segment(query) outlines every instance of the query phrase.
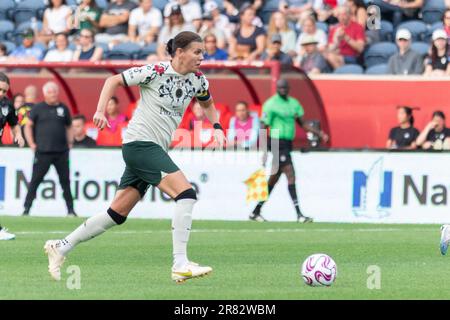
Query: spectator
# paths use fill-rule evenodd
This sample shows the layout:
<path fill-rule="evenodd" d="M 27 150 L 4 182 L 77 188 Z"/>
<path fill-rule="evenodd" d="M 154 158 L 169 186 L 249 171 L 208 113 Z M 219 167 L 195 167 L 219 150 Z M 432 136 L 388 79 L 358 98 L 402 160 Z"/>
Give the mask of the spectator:
<path fill-rule="evenodd" d="M 25 102 L 25 104 L 30 106 L 31 108 L 36 103 L 37 97 L 37 90 L 36 86 L 32 85 L 28 85 L 24 90 Z"/>
<path fill-rule="evenodd" d="M 20 93 L 18 93 L 13 96 L 13 100 L 12 100 L 15 111 L 16 109 L 16 114 L 18 111 L 23 105 L 25 101 L 24 99 L 24 95 Z"/>
<path fill-rule="evenodd" d="M 226 15 L 228 16 L 230 22 L 235 23 L 239 23 L 239 16 L 241 11 L 246 7 L 251 7 L 255 12 L 259 11 L 262 5 L 264 0 L 224 0 L 223 3 Z M 261 20 L 256 14 L 252 22 L 255 26 L 262 27 L 263 25 Z M 212 1 L 208 0 L 206 1 Z"/>
<path fill-rule="evenodd" d="M 120 110 L 119 101 L 117 97 L 113 96 L 108 102 L 106 109 L 106 117 L 108 121 L 110 126 L 105 129 L 115 133 L 120 126 L 120 125 L 125 124 L 126 124 L 128 120 L 125 114 L 120 113 Z"/>
<path fill-rule="evenodd" d="M 157 38 L 160 28 L 162 27 L 163 21 L 161 11 L 154 7 L 152 0 L 140 0 L 140 6 L 132 11 L 130 15 L 128 30 L 128 34 L 130 41 L 136 42 L 142 45 L 147 45 L 155 42 Z"/>
<path fill-rule="evenodd" d="M 386 145 L 387 149 L 410 149 L 417 149 L 416 140 L 419 135 L 419 131 L 413 126 L 414 122 L 413 109 L 406 106 L 402 106 L 398 107 L 397 118 L 398 118 L 399 126 L 391 129 Z"/>
<path fill-rule="evenodd" d="M 426 59 L 426 65 L 424 75 L 429 76 L 435 76 L 450 75 L 450 67 L 448 53 L 448 42 L 447 35 L 445 31 L 441 29 L 438 29 L 433 32 L 432 37 L 431 55 Z"/>
<path fill-rule="evenodd" d="M 399 29 L 396 34 L 396 40 L 399 52 L 390 57 L 388 63 L 388 73 L 395 75 L 422 74 L 423 70 L 423 58 L 417 53 L 411 49 L 411 34 L 409 30 L 405 29 Z"/>
<path fill-rule="evenodd" d="M 73 57 L 73 61 L 89 61 L 94 62 L 102 60 L 103 52 L 103 48 L 95 46 L 94 40 L 95 34 L 93 30 L 89 29 L 83 29 L 80 31 L 79 42 L 79 46 L 74 53 Z"/>
<path fill-rule="evenodd" d="M 189 0 L 172 0 L 165 6 L 164 11 L 164 16 L 168 18 L 171 14 L 173 5 L 177 5 L 181 8 L 181 12 L 186 22 L 193 25 L 195 27 L 195 31 L 199 29 L 201 25 L 202 13 L 201 8 L 198 2 L 193 1 Z"/>
<path fill-rule="evenodd" d="M 363 0 L 347 0 L 346 5 L 348 5 L 350 9 L 352 18 L 352 20 L 356 22 L 361 25 L 364 29 L 366 28 L 367 20 L 368 16 L 365 4 Z"/>
<path fill-rule="evenodd" d="M 286 15 L 289 20 L 296 21 L 299 19 L 304 12 L 311 11 L 313 7 L 312 4 L 312 0 L 281 0 L 279 3 L 279 11 Z"/>
<path fill-rule="evenodd" d="M 22 136 L 25 137 L 24 129 L 29 117 L 29 114 L 31 110 L 31 106 L 25 102 L 25 98 L 23 94 L 19 93 L 13 96 L 13 104 L 18 120 L 18 125 L 20 126 L 21 130 Z M 28 145 L 25 139 L 25 143 L 28 147 Z"/>
<path fill-rule="evenodd" d="M 339 6 L 345 5 L 347 1 L 348 0 L 314 0 L 313 3 L 313 8 L 318 21 L 324 22 L 330 25 L 334 24 L 338 22 L 336 17 L 335 14 L 335 9 Z"/>
<path fill-rule="evenodd" d="M 7 47 L 2 43 L 0 43 L 0 62 L 5 61 L 8 59 Z"/>
<path fill-rule="evenodd" d="M 22 34 L 23 39 L 22 40 L 22 45 L 16 47 L 10 55 L 8 60 L 13 61 L 28 61 L 33 62 L 42 60 L 44 56 L 44 51 L 41 46 L 35 45 L 35 36 L 33 30 L 30 28 L 26 28 Z"/>
<path fill-rule="evenodd" d="M 101 10 L 98 8 L 95 0 L 82 0 L 79 6 L 77 7 L 74 20 L 74 24 L 75 28 L 80 30 L 85 29 L 89 29 L 97 33 L 99 29 L 99 23 L 101 15 Z"/>
<path fill-rule="evenodd" d="M 418 15 L 424 3 L 424 0 L 371 0 L 371 4 L 378 6 L 381 10 L 383 16 L 390 15 L 393 17 L 388 20 L 391 20 L 395 28 L 396 27 L 405 20 L 418 19 L 419 17 Z"/>
<path fill-rule="evenodd" d="M 217 47 L 217 40 L 215 35 L 213 34 L 208 34 L 202 39 L 204 39 L 205 51 L 204 56 L 204 60 L 212 60 L 223 61 L 228 59 L 228 55 L 226 51 L 221 49 Z"/>
<path fill-rule="evenodd" d="M 86 119 L 84 115 L 77 115 L 73 117 L 72 122 L 73 131 L 74 139 L 73 147 L 76 148 L 80 147 L 91 148 L 96 146 L 96 144 L 95 140 L 90 137 L 86 135 L 86 129 L 85 127 Z"/>
<path fill-rule="evenodd" d="M 307 74 L 315 74 L 326 73 L 330 71 L 326 60 L 323 56 L 319 51 L 317 46 L 318 42 L 313 36 L 303 38 L 301 43 L 303 48 L 301 58 L 295 65 L 299 67 L 304 70 Z"/>
<path fill-rule="evenodd" d="M 44 12 L 42 29 L 39 36 L 39 40 L 47 44 L 52 40 L 54 35 L 58 33 L 68 33 L 72 28 L 72 11 L 69 6 L 66 5 L 66 0 L 49 0 L 49 4 L 47 9 Z"/>
<path fill-rule="evenodd" d="M 47 82 L 43 87 L 44 101 L 35 106 L 31 111 L 29 120 L 26 125 L 25 130 L 27 140 L 30 147 L 35 153 L 32 176 L 30 184 L 24 205 L 24 215 L 29 215 L 32 204 L 36 196 L 36 192 L 38 187 L 43 180 L 51 165 L 54 165 L 58 174 L 64 197 L 69 215 L 76 216 L 73 205 L 73 199 L 71 194 L 70 185 L 69 150 L 72 144 L 71 117 L 69 110 L 64 104 L 59 101 L 59 87 L 53 82 Z"/>
<path fill-rule="evenodd" d="M 234 24 L 231 24 L 228 17 L 220 12 L 218 5 L 214 0 L 209 0 L 205 2 L 204 7 L 204 11 L 206 14 L 210 14 L 212 16 L 215 28 L 216 28 L 223 31 L 227 40 L 231 37 L 232 33 L 234 30 Z"/>
<path fill-rule="evenodd" d="M 127 40 L 128 34 L 128 22 L 131 11 L 136 8 L 136 4 L 128 0 L 116 0 L 115 2 L 111 2 L 101 16 L 99 26 L 104 29 L 104 33 L 97 34 L 96 41 L 99 42 L 109 44 L 111 47 L 119 43 Z"/>
<path fill-rule="evenodd" d="M 296 55 L 296 50 L 295 43 L 297 37 L 295 31 L 290 28 L 287 21 L 286 17 L 283 13 L 279 12 L 274 12 L 271 16 L 269 23 L 268 30 L 268 38 L 271 39 L 272 35 L 276 34 L 280 34 L 282 38 L 282 44 L 281 51 L 282 51 L 288 54 L 292 57 Z"/>
<path fill-rule="evenodd" d="M 334 69 L 338 68 L 344 64 L 353 64 L 357 63 L 359 55 L 363 52 L 365 44 L 365 33 L 363 28 L 357 23 L 351 20 L 351 15 L 350 8 L 346 6 L 337 7 L 338 21 L 340 23 L 330 29 L 329 38 L 329 50 L 327 58 L 328 61 Z"/>
<path fill-rule="evenodd" d="M 235 111 L 235 116 L 231 117 L 227 134 L 227 139 L 229 144 L 239 146 L 239 147 L 248 149 L 256 146 L 258 140 L 259 128 L 259 120 L 257 115 L 249 113 L 248 105 L 245 101 L 241 101 L 236 104 Z"/>
<path fill-rule="evenodd" d="M 207 34 L 214 34 L 214 35 L 216 39 L 216 44 L 219 49 L 224 49 L 226 45 L 226 41 L 224 32 L 221 30 L 215 27 L 212 15 L 209 13 L 205 13 L 203 16 L 203 20 L 202 25 L 198 33 L 204 39 Z"/>
<path fill-rule="evenodd" d="M 247 6 L 240 12 L 241 25 L 230 39 L 229 53 L 231 60 L 239 60 L 252 61 L 257 60 L 264 51 L 266 42 L 266 35 L 264 29 L 257 27 L 252 24 L 253 19 L 255 16 L 255 11 L 251 6 Z"/>
<path fill-rule="evenodd" d="M 322 29 L 318 29 L 316 25 L 316 21 L 313 16 L 309 15 L 303 19 L 301 24 L 302 28 L 302 32 L 299 36 L 297 40 L 296 47 L 297 54 L 301 55 L 300 56 L 300 60 L 304 53 L 303 48 L 301 44 L 304 38 L 309 37 L 307 38 L 314 37 L 318 42 L 317 47 L 320 52 L 324 52 L 326 48 L 327 44 L 327 34 Z"/>
<path fill-rule="evenodd" d="M 422 132 L 421 132 L 416 141 L 417 145 L 422 147 L 422 149 L 426 149 L 443 150 L 441 149 L 450 150 L 450 129 L 446 127 L 445 122 L 445 114 L 441 111 L 435 111 L 433 114 L 432 121 L 430 121 Z"/>
<path fill-rule="evenodd" d="M 261 56 L 261 60 L 268 61 L 279 61 L 283 69 L 289 68 L 293 63 L 292 58 L 286 53 L 282 51 L 281 50 L 282 42 L 282 38 L 280 34 L 273 34 L 271 38 L 271 42 L 269 46 L 266 50 Z"/>
<path fill-rule="evenodd" d="M 55 44 L 56 48 L 48 51 L 44 59 L 44 61 L 62 62 L 68 62 L 72 61 L 73 55 L 73 50 L 69 49 L 68 46 L 68 38 L 66 34 L 64 33 L 59 33 L 55 35 Z"/>
<path fill-rule="evenodd" d="M 189 31 L 196 32 L 195 28 L 192 24 L 185 22 L 181 9 L 181 8 L 178 4 L 174 4 L 171 8 L 170 16 L 169 16 L 167 24 L 164 25 L 158 38 L 158 46 L 157 51 L 158 59 L 168 61 L 169 57 L 166 52 L 166 44 L 169 40 L 173 38 L 179 33 L 183 31 Z"/>

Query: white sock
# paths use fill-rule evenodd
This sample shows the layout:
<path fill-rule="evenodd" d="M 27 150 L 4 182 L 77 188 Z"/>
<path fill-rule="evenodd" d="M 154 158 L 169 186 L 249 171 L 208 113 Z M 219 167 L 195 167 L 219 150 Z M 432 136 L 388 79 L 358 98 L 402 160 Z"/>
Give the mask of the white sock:
<path fill-rule="evenodd" d="M 196 200 L 192 199 L 188 199 L 179 199 L 176 203 L 175 213 L 172 220 L 173 253 L 174 263 L 174 268 L 181 268 L 189 261 L 187 257 L 187 245 L 189 238 L 192 222 L 192 211 Z"/>
<path fill-rule="evenodd" d="M 58 250 L 62 255 L 66 256 L 74 247 L 80 243 L 91 239 L 101 234 L 110 228 L 117 225 L 117 224 L 106 211 L 89 218 L 81 225 L 71 233 L 64 239 L 60 240 Z"/>

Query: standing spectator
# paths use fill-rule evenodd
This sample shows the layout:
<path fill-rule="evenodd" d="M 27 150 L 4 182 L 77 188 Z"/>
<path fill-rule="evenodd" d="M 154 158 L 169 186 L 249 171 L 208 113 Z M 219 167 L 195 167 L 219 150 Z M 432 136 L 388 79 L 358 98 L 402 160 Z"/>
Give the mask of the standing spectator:
<path fill-rule="evenodd" d="M 98 32 L 99 28 L 99 23 L 101 15 L 101 9 L 97 7 L 96 0 L 82 0 L 79 6 L 77 7 L 75 15 L 74 24 L 75 28 L 80 30 L 85 29 L 89 29 L 95 31 L 93 32 Z"/>
<path fill-rule="evenodd" d="M 218 29 L 223 31 L 227 40 L 231 37 L 232 33 L 234 30 L 234 24 L 230 23 L 230 21 L 228 17 L 220 12 L 219 7 L 215 0 L 209 0 L 205 2 L 204 7 L 204 12 L 211 15 L 213 19 L 214 26 Z"/>
<path fill-rule="evenodd" d="M 295 65 L 302 69 L 308 74 L 315 74 L 326 73 L 330 71 L 327 61 L 319 51 L 317 47 L 318 42 L 314 37 L 310 36 L 311 37 L 304 37 L 301 44 L 303 48 L 301 58 Z"/>
<path fill-rule="evenodd" d="M 79 46 L 74 53 L 73 57 L 73 61 L 89 61 L 94 62 L 102 60 L 103 52 L 102 48 L 96 46 L 94 40 L 95 34 L 93 30 L 89 29 L 83 29 L 80 31 L 79 42 Z"/>
<path fill-rule="evenodd" d="M 228 56 L 227 52 L 217 47 L 217 40 L 215 35 L 213 34 L 208 34 L 202 39 L 204 39 L 205 51 L 204 56 L 204 60 L 211 60 L 222 61 L 227 60 Z"/>
<path fill-rule="evenodd" d="M 68 38 L 66 34 L 64 33 L 59 33 L 55 35 L 55 44 L 56 48 L 48 51 L 44 59 L 44 61 L 63 62 L 68 62 L 72 61 L 74 51 L 68 48 Z"/>
<path fill-rule="evenodd" d="M 432 37 L 431 54 L 426 60 L 426 65 L 424 75 L 429 76 L 437 76 L 450 75 L 450 67 L 448 53 L 448 42 L 447 35 L 445 31 L 441 29 L 438 29 L 433 32 Z"/>
<path fill-rule="evenodd" d="M 224 49 L 226 45 L 226 40 L 225 35 L 223 31 L 215 27 L 212 15 L 210 13 L 206 13 L 203 15 L 203 19 L 201 27 L 198 33 L 203 39 L 208 34 L 214 34 L 216 39 L 216 44 L 219 49 Z"/>
<path fill-rule="evenodd" d="M 302 20 L 302 32 L 299 36 L 297 40 L 296 47 L 297 53 L 301 58 L 304 53 L 303 47 L 301 44 L 306 37 L 309 38 L 314 37 L 317 41 L 317 47 L 320 52 L 324 52 L 327 46 L 327 34 L 322 29 L 318 29 L 314 17 L 309 15 Z"/>
<path fill-rule="evenodd" d="M 58 174 L 64 197 L 69 215 L 76 216 L 73 205 L 73 200 L 70 188 L 69 150 L 73 142 L 71 126 L 71 118 L 69 110 L 64 104 L 59 101 L 59 89 L 56 83 L 52 82 L 47 82 L 43 87 L 44 101 L 34 106 L 30 114 L 30 118 L 26 125 L 25 130 L 26 138 L 30 147 L 35 153 L 32 177 L 24 205 L 24 215 L 29 215 L 32 204 L 36 196 L 36 192 L 38 187 L 43 180 L 51 165 L 54 165 Z"/>
<path fill-rule="evenodd" d="M 257 115 L 249 113 L 248 105 L 245 101 L 241 101 L 236 104 L 235 109 L 235 116 L 231 117 L 227 133 L 227 137 L 228 143 L 247 149 L 250 148 L 255 147 L 257 143 L 259 131 L 259 120 Z"/>
<path fill-rule="evenodd" d="M 295 45 L 297 37 L 295 31 L 290 28 L 287 21 L 286 17 L 283 13 L 279 12 L 274 12 L 271 16 L 269 23 L 268 30 L 268 38 L 271 39 L 272 35 L 276 34 L 280 34 L 282 38 L 282 42 L 281 51 L 282 51 L 288 54 L 292 57 L 296 55 L 296 49 Z"/>
<path fill-rule="evenodd" d="M 405 29 L 399 29 L 396 34 L 396 40 L 399 52 L 390 57 L 388 63 L 388 73 L 395 75 L 422 74 L 423 70 L 423 58 L 417 53 L 411 49 L 411 34 L 409 30 Z"/>
<path fill-rule="evenodd" d="M 72 28 L 72 11 L 69 6 L 66 5 L 66 0 L 49 0 L 49 4 L 47 8 L 44 13 L 42 31 L 41 29 L 39 40 L 47 44 L 52 40 L 54 35 L 58 33 L 68 33 Z"/>
<path fill-rule="evenodd" d="M 178 4 L 174 4 L 171 8 L 170 16 L 169 16 L 167 24 L 164 25 L 158 38 L 158 46 L 157 51 L 158 59 L 167 61 L 169 58 L 166 51 L 166 44 L 169 40 L 173 38 L 179 33 L 183 31 L 188 31 L 195 32 L 196 30 L 192 24 L 185 22 L 181 9 L 181 8 Z"/>
<path fill-rule="evenodd" d="M 23 106 L 25 101 L 24 96 L 23 94 L 19 93 L 18 93 L 14 95 L 13 98 L 12 102 L 15 110 L 17 115 L 19 109 Z"/>
<path fill-rule="evenodd" d="M 264 29 L 254 26 L 252 22 L 255 15 L 255 11 L 251 6 L 247 6 L 241 11 L 240 16 L 241 25 L 230 39 L 229 54 L 231 59 L 235 60 L 256 61 L 264 51 L 266 43 L 266 34 Z"/>
<path fill-rule="evenodd" d="M 365 4 L 363 0 L 347 0 L 346 5 L 348 5 L 350 9 L 351 13 L 351 16 L 353 21 L 359 23 L 365 30 L 367 21 L 368 16 Z"/>
<path fill-rule="evenodd" d="M 387 149 L 402 149 L 411 150 L 417 148 L 416 140 L 419 135 L 419 131 L 414 127 L 414 122 L 413 109 L 406 106 L 402 106 L 398 108 L 397 115 L 399 126 L 392 128 L 389 134 L 389 137 L 386 144 Z"/>
<path fill-rule="evenodd" d="M 331 28 L 329 35 L 329 51 L 327 59 L 334 69 L 338 68 L 344 64 L 353 64 L 357 63 L 358 58 L 363 51 L 365 46 L 365 33 L 363 27 L 351 19 L 351 14 L 349 6 L 342 6 L 337 8 L 337 11 L 339 24 Z"/>
<path fill-rule="evenodd" d="M 421 132 L 416 141 L 417 146 L 421 146 L 423 150 L 424 149 L 429 149 L 440 150 L 444 149 L 449 150 L 450 144 L 450 129 L 446 127 L 445 122 L 445 114 L 441 111 L 434 111 L 431 122 L 430 121 L 422 132 Z"/>
<path fill-rule="evenodd" d="M 172 0 L 165 6 L 164 11 L 164 17 L 170 17 L 172 10 L 173 5 L 179 5 L 181 9 L 181 12 L 186 22 L 194 25 L 196 31 L 199 29 L 201 24 L 202 14 L 201 8 L 198 2 L 193 1 L 189 0 Z"/>
<path fill-rule="evenodd" d="M 104 130 L 112 131 L 110 132 L 114 132 L 123 124 L 127 124 L 128 120 L 125 114 L 121 113 L 120 112 L 119 100 L 116 96 L 112 96 L 108 102 L 106 109 L 106 117 L 108 121 L 109 125 L 110 126 Z"/>
<path fill-rule="evenodd" d="M 100 28 L 104 28 L 104 32 L 97 34 L 96 39 L 97 42 L 105 43 L 110 45 L 111 47 L 119 43 L 127 40 L 128 34 L 128 22 L 131 10 L 132 11 L 137 5 L 129 0 L 116 0 L 115 2 L 111 2 L 101 16 L 99 24 Z"/>
<path fill-rule="evenodd" d="M 157 8 L 153 7 L 153 0 L 139 0 L 140 6 L 131 12 L 130 17 L 128 24 L 128 36 L 131 41 L 139 43 L 143 45 L 147 45 L 155 42 L 157 38 L 159 31 L 163 24 L 163 20 L 161 12 Z"/>
<path fill-rule="evenodd" d="M 281 0 L 279 3 L 279 11 L 285 14 L 286 14 L 287 18 L 293 21 L 297 21 L 301 16 L 303 13 L 312 10 L 312 0 Z"/>
<path fill-rule="evenodd" d="M 282 51 L 281 50 L 282 42 L 282 38 L 280 34 L 273 34 L 271 38 L 271 42 L 269 46 L 266 50 L 261 56 L 261 60 L 266 61 L 279 61 L 281 65 L 281 67 L 285 69 L 290 67 L 293 63 L 292 58 L 286 53 Z"/>
<path fill-rule="evenodd" d="M 74 140 L 73 147 L 80 147 L 91 148 L 96 146 L 96 144 L 95 140 L 90 137 L 86 135 L 86 129 L 85 127 L 86 119 L 84 115 L 77 115 L 72 118 L 72 124 Z"/>
<path fill-rule="evenodd" d="M 22 34 L 23 39 L 22 40 L 22 44 L 18 47 L 16 47 L 10 55 L 8 61 L 28 61 L 33 62 L 42 60 L 44 56 L 44 51 L 41 46 L 35 45 L 35 37 L 33 29 L 27 27 Z"/>
<path fill-rule="evenodd" d="M 21 128 L 22 136 L 25 137 L 25 127 L 29 119 L 30 113 L 32 109 L 36 102 L 37 88 L 33 85 L 28 85 L 24 90 L 23 100 L 19 98 L 20 94 L 17 95 L 19 99 L 13 104 L 16 109 L 17 116 L 18 118 L 18 122 Z M 25 140 L 25 145 L 28 146 L 26 139 Z"/>

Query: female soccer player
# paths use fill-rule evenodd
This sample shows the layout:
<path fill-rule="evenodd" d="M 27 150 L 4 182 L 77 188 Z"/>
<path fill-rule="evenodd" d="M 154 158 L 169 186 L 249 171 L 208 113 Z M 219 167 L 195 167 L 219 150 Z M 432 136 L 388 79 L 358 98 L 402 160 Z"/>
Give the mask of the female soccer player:
<path fill-rule="evenodd" d="M 187 31 L 180 33 L 168 42 L 166 48 L 172 61 L 128 69 L 120 75 L 111 76 L 107 79 L 100 95 L 96 112 L 93 118 L 94 123 L 100 130 L 109 125 L 105 116 L 105 108 L 109 100 L 119 86 L 129 86 L 136 85 L 140 87 L 141 99 L 124 137 L 122 153 L 126 166 L 119 185 L 119 189 L 109 209 L 88 219 L 64 239 L 47 241 L 44 247 L 49 259 L 49 271 L 53 279 L 61 280 L 60 269 L 68 253 L 79 243 L 94 238 L 113 226 L 123 224 L 131 210 L 144 195 L 150 185 L 156 186 L 175 200 L 176 206 L 172 222 L 173 252 L 174 263 L 172 269 L 172 279 L 177 282 L 182 282 L 188 279 L 204 276 L 212 271 L 212 267 L 199 265 L 188 260 L 187 247 L 192 221 L 192 210 L 197 199 L 195 191 L 182 172 L 168 155 L 167 150 L 171 141 L 172 133 L 176 130 L 189 103 L 195 96 L 204 109 L 207 117 L 214 125 L 214 137 L 219 146 L 223 146 L 225 139 L 223 130 L 218 121 L 216 110 L 208 89 L 209 85 L 207 79 L 199 70 L 203 57 L 204 46 L 201 37 L 195 33 Z"/>

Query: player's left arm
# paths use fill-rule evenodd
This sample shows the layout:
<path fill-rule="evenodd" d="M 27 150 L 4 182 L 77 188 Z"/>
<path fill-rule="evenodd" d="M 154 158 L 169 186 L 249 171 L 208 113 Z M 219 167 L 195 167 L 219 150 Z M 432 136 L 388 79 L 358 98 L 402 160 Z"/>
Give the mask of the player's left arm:
<path fill-rule="evenodd" d="M 305 122 L 302 117 L 297 116 L 296 118 L 296 122 L 305 130 L 309 132 L 311 132 L 317 135 L 325 142 L 329 141 L 329 137 L 324 131 L 320 130 L 316 130 L 318 129 L 312 127 Z"/>

